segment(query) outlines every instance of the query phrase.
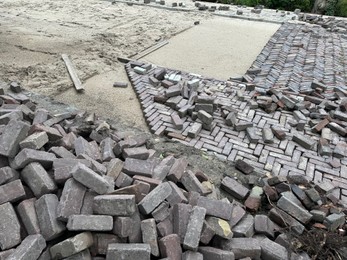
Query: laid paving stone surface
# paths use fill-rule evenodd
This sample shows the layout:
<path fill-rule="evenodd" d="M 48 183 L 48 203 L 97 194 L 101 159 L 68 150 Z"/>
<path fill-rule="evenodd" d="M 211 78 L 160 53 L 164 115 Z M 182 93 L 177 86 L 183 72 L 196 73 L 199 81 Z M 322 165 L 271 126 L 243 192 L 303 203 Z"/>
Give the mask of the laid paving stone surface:
<path fill-rule="evenodd" d="M 333 186 L 339 188 L 334 191 L 337 198 L 347 201 L 347 153 L 346 136 L 347 122 L 342 120 L 340 114 L 345 115 L 344 100 L 347 96 L 347 91 L 343 87 L 331 86 L 327 83 L 319 87 L 314 83 L 312 78 L 306 79 L 310 86 L 310 91 L 299 94 L 278 88 L 233 80 L 222 81 L 184 72 L 136 62 L 136 66 L 143 66 L 147 68 L 146 74 L 137 74 L 133 69 L 134 65 L 130 62 L 126 66 L 126 70 L 140 102 L 144 116 L 152 133 L 159 136 L 165 136 L 171 139 L 212 154 L 223 160 L 234 162 L 240 160 L 255 168 L 257 173 L 283 176 L 298 175 L 304 175 L 309 181 L 322 182 L 330 182 Z M 164 96 L 168 88 L 161 86 L 160 81 L 174 76 L 171 75 L 180 75 L 180 81 L 175 83 L 172 87 L 180 86 L 181 92 L 170 98 Z M 212 103 L 213 111 L 199 106 L 197 111 L 196 106 L 201 99 L 206 104 L 207 100 Z M 178 113 L 183 124 L 178 128 L 173 122 L 171 116 Z M 152 85 L 150 78 L 154 78 L 161 71 L 159 84 Z M 292 28 L 303 26 L 299 25 L 285 24 L 283 30 L 287 27 Z M 234 119 L 230 121 L 229 114 L 233 115 Z M 285 41 L 283 37 L 282 46 Z"/>
<path fill-rule="evenodd" d="M 214 182 L 203 171 L 196 170 L 183 155 L 161 155 L 150 148 L 150 136 L 117 131 L 116 126 L 83 111 L 65 115 L 65 120 L 55 120 L 56 116 L 50 114 L 40 123 L 33 125 L 36 113 L 42 113 L 29 99 L 24 102 L 1 95 L 3 103 L 0 110 L 6 114 L 5 109 L 20 110 L 25 106 L 33 115 L 23 120 L 32 130 L 25 134 L 19 133 L 12 144 L 17 154 L 2 156 L 0 171 L 1 177 L 0 194 L 0 259 L 26 260 L 47 259 L 123 259 L 127 260 L 150 259 L 238 259 L 242 258 L 263 259 L 300 259 L 301 255 L 296 254 L 292 247 L 282 245 L 291 243 L 289 235 L 305 235 L 304 230 L 316 226 L 335 232 L 342 232 L 346 230 L 347 205 L 339 196 L 332 182 L 310 182 L 302 175 L 274 176 L 261 171 L 242 157 L 237 164 L 241 172 L 236 177 L 231 173 L 237 171 L 232 167 L 222 178 L 222 184 Z M 20 140 L 37 132 L 52 133 L 53 128 L 59 132 L 42 147 L 27 148 L 19 146 Z M 7 125 L 10 121 L 0 124 L 0 135 L 9 135 Z M 63 171 L 68 171 L 64 178 L 56 178 Z M 347 250 L 343 242 L 337 250 Z M 208 98 L 200 98 L 200 102 L 210 102 Z M 218 108 L 213 102 L 215 118 Z M 48 121 L 51 127 L 40 127 Z M 130 153 L 128 148 L 139 148 Z M 291 228 L 291 234 L 287 230 L 288 224 Z"/>

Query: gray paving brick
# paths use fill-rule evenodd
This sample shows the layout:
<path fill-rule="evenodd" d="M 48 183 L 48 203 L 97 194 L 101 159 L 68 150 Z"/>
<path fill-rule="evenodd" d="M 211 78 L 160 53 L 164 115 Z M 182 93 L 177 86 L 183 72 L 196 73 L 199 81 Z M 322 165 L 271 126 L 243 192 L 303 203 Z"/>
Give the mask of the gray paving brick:
<path fill-rule="evenodd" d="M 138 205 L 138 206 L 140 210 L 143 214 L 148 214 L 152 212 L 156 207 L 168 197 L 169 197 L 172 192 L 172 189 L 169 183 L 162 183 L 159 185 L 148 194 L 144 197 L 144 198 Z"/>
<path fill-rule="evenodd" d="M 191 214 L 188 221 L 187 230 L 184 238 L 183 245 L 184 248 L 189 250 L 196 251 L 198 248 L 199 243 L 203 225 L 203 220 L 205 219 L 206 209 L 198 206 L 194 206 L 192 210 Z"/>
<path fill-rule="evenodd" d="M 39 226 L 38 219 L 35 208 L 35 203 L 36 199 L 34 198 L 30 198 L 32 199 L 25 200 L 20 203 L 17 207 L 17 211 L 20 218 L 25 228 L 25 229 L 29 235 L 38 234 L 40 234 L 41 231 Z"/>
<path fill-rule="evenodd" d="M 6 258 L 6 259 L 11 260 L 20 260 L 35 259 L 39 258 L 40 255 L 46 246 L 46 242 L 42 235 L 40 234 L 34 234 L 36 235 L 31 235 L 27 236 L 11 255 Z"/>
<path fill-rule="evenodd" d="M 15 211 L 12 205 L 12 204 L 7 202 L 0 205 L 0 215 L 1 219 L 0 224 L 0 244 L 1 250 L 5 250 L 14 247 L 20 243 L 21 241 L 20 229 L 21 227 Z"/>
<path fill-rule="evenodd" d="M 2 204 L 8 202 L 15 202 L 25 197 L 26 194 L 23 186 L 21 180 L 18 179 L 0 186 L 0 204 Z"/>
<path fill-rule="evenodd" d="M 70 231 L 111 231 L 113 228 L 113 220 L 112 216 L 96 215 L 70 215 L 68 219 L 67 225 L 67 229 Z"/>
<path fill-rule="evenodd" d="M 95 197 L 94 198 L 93 209 L 94 213 L 103 215 L 120 216 L 130 216 L 134 214 L 136 210 L 135 196 L 133 195 L 100 195 Z"/>
<path fill-rule="evenodd" d="M 52 194 L 45 194 L 38 199 L 35 203 L 35 207 L 41 232 L 41 233 L 47 242 L 61 235 L 66 229 L 64 224 L 57 219 L 57 215 L 58 199 L 56 195 Z"/>

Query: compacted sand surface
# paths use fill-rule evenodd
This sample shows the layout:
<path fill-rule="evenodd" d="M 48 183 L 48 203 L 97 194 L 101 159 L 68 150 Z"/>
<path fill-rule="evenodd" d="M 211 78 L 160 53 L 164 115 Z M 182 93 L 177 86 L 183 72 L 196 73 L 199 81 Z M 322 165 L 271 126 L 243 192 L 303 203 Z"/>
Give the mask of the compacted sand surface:
<path fill-rule="evenodd" d="M 19 81 L 25 88 L 77 107 L 112 117 L 117 117 L 141 128 L 146 129 L 138 101 L 131 87 L 124 89 L 116 89 L 112 87 L 114 81 L 123 81 L 127 80 L 122 63 L 117 61 L 117 57 L 128 57 L 145 49 L 164 39 L 168 39 L 170 44 L 144 58 L 159 64 L 198 73 L 223 78 L 244 73 L 270 37 L 277 29 L 278 25 L 246 21 L 228 18 L 217 18 L 208 12 L 188 12 L 172 11 L 137 5 L 129 6 L 123 3 L 115 3 L 93 0 L 76 1 L 48 0 L 43 2 L 39 0 L 24 1 L 20 0 L 5 0 L 0 3 L 0 81 Z M 61 56 L 64 53 L 68 54 L 75 66 L 78 74 L 86 89 L 84 94 L 78 94 L 74 89 Z M 200 25 L 193 27 L 194 21 L 200 21 Z M 180 32 L 192 26 L 181 35 Z"/>

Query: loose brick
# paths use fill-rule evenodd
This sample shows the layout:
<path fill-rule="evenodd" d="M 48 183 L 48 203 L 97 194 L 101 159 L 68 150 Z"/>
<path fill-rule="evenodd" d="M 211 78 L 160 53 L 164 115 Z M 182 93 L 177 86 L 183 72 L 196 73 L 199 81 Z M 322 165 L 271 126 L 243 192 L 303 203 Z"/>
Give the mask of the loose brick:
<path fill-rule="evenodd" d="M 92 167 L 91 162 L 87 160 L 83 159 L 62 159 L 60 158 L 53 161 L 53 168 L 54 172 L 53 173 L 55 182 L 59 184 L 61 184 L 65 183 L 68 179 L 72 177 L 72 170 L 78 163 L 82 163 L 88 167 Z"/>
<path fill-rule="evenodd" d="M 123 243 L 127 242 L 123 239 L 117 236 L 112 234 L 102 233 L 93 233 L 93 240 L 94 242 L 91 248 L 90 249 L 93 255 L 106 255 L 107 251 L 108 244 L 115 243 Z"/>
<path fill-rule="evenodd" d="M 344 213 L 337 214 L 335 213 L 333 214 L 332 214 L 327 217 L 325 222 L 329 230 L 332 231 L 336 230 L 337 228 L 343 225 L 344 225 L 346 216 Z"/>
<path fill-rule="evenodd" d="M 32 197 L 32 199 L 25 200 L 20 203 L 17 207 L 17 211 L 19 216 L 23 223 L 28 234 L 31 235 L 35 234 L 39 234 L 41 233 L 39 225 L 38 218 L 36 213 L 35 206 L 36 199 Z"/>
<path fill-rule="evenodd" d="M 284 260 L 288 260 L 289 259 L 288 252 L 286 248 L 274 242 L 267 238 L 265 238 L 260 242 L 261 250 L 261 255 L 262 259 Z"/>
<path fill-rule="evenodd" d="M 180 240 L 177 234 L 171 234 L 160 239 L 159 241 L 159 245 L 161 256 L 170 259 L 181 259 L 182 253 L 182 249 L 180 244 Z"/>
<path fill-rule="evenodd" d="M 203 186 L 199 180 L 192 171 L 188 170 L 186 171 L 185 171 L 180 180 L 183 185 L 187 191 L 193 191 L 197 192 L 202 195 L 206 194 L 207 192 L 207 191 Z"/>
<path fill-rule="evenodd" d="M 253 123 L 251 122 L 240 122 L 236 123 L 234 128 L 235 128 L 236 131 L 243 131 L 250 127 L 253 127 Z"/>
<path fill-rule="evenodd" d="M 309 222 L 311 220 L 312 216 L 308 211 L 302 208 L 286 197 L 284 196 L 282 196 L 277 203 L 277 206 L 281 209 L 285 211 L 292 216 L 301 222 L 305 224 Z"/>
<path fill-rule="evenodd" d="M 144 244 L 149 244 L 151 248 L 151 254 L 154 256 L 159 256 L 159 248 L 157 238 L 158 237 L 155 220 L 153 219 L 146 219 L 141 222 L 142 239 Z"/>
<path fill-rule="evenodd" d="M 150 154 L 149 150 L 147 148 L 143 147 L 134 147 L 132 148 L 127 148 L 123 149 L 123 158 L 131 158 L 141 160 L 147 160 Z"/>
<path fill-rule="evenodd" d="M 246 133 L 250 141 L 250 143 L 257 143 L 260 139 L 261 138 L 257 133 L 257 128 L 253 127 L 249 127 L 246 129 Z"/>
<path fill-rule="evenodd" d="M 234 260 L 235 258 L 234 253 L 230 251 L 227 251 L 212 247 L 199 247 L 198 250 L 203 256 L 203 259 L 206 260 Z"/>
<path fill-rule="evenodd" d="M 262 129 L 262 136 L 264 143 L 273 143 L 274 139 L 274 135 L 271 129 L 267 127 L 266 127 Z"/>
<path fill-rule="evenodd" d="M 183 243 L 183 247 L 188 250 L 197 251 L 198 245 L 199 245 L 200 237 L 206 212 L 206 209 L 198 206 L 194 206 L 189 219 L 189 221 L 187 226 L 187 230 L 184 239 Z"/>
<path fill-rule="evenodd" d="M 133 195 L 99 195 L 94 198 L 93 211 L 97 214 L 116 216 L 130 216 L 135 213 L 136 209 L 135 196 Z"/>
<path fill-rule="evenodd" d="M 38 162 L 39 163 L 46 169 L 48 169 L 52 167 L 53 161 L 57 158 L 54 154 L 43 151 L 34 150 L 34 149 L 25 148 L 19 152 L 13 160 L 11 167 L 15 169 L 21 169 L 23 168 L 30 163 L 34 162 Z"/>
<path fill-rule="evenodd" d="M 187 251 L 182 254 L 182 260 L 202 260 L 204 259 L 202 254 L 198 252 Z"/>
<path fill-rule="evenodd" d="M 311 150 L 313 149 L 316 143 L 316 142 L 309 137 L 298 133 L 295 133 L 292 140 L 305 148 Z"/>
<path fill-rule="evenodd" d="M 0 155 L 2 155 L 8 157 L 15 157 L 18 152 L 20 148 L 19 143 L 23 140 L 24 140 L 28 133 L 30 127 L 28 124 L 21 121 L 11 120 L 5 127 L 3 131 L 3 133 L 0 137 Z"/>
<path fill-rule="evenodd" d="M 9 249 L 17 245 L 21 242 L 21 238 L 20 231 L 21 227 L 18 219 L 12 204 L 8 203 L 4 203 L 0 205 L 0 231 L 1 229 L 0 236 L 0 244 L 1 250 L 4 250 Z"/>
<path fill-rule="evenodd" d="M 197 205 L 197 206 L 202 207 L 206 209 L 206 215 L 212 216 L 223 219 L 228 220 L 231 218 L 232 214 L 232 207 L 230 203 L 222 201 L 223 200 L 217 200 L 210 198 L 201 196 L 198 200 Z"/>
<path fill-rule="evenodd" d="M 184 195 L 181 189 L 174 183 L 170 181 L 169 182 L 169 183 L 172 189 L 172 191 L 171 193 L 166 199 L 169 203 L 172 206 L 178 203 L 187 203 L 188 201 L 186 197 Z"/>
<path fill-rule="evenodd" d="M 57 215 L 58 199 L 56 195 L 52 194 L 46 194 L 41 197 L 35 202 L 35 207 L 41 232 L 41 233 L 47 242 L 61 235 L 61 233 L 65 231 L 65 225 L 57 219 Z"/>
<path fill-rule="evenodd" d="M 214 217 L 208 216 L 206 217 L 206 221 L 210 227 L 214 230 L 215 235 L 225 239 L 231 239 L 233 235 L 233 233 L 228 222 L 222 219 Z"/>
<path fill-rule="evenodd" d="M 347 132 L 345 129 L 338 124 L 334 122 L 330 122 L 328 125 L 329 128 L 334 132 L 342 136 L 342 137 L 346 136 Z"/>
<path fill-rule="evenodd" d="M 208 113 L 207 112 L 203 110 L 199 110 L 198 113 L 198 117 L 204 124 L 208 125 L 212 124 L 213 120 L 213 116 Z"/>
<path fill-rule="evenodd" d="M 60 146 L 61 147 L 51 147 L 48 151 L 51 153 L 55 154 L 57 158 L 68 158 L 75 159 L 76 157 L 76 156 L 64 147 Z"/>
<path fill-rule="evenodd" d="M 36 162 L 35 162 L 28 164 L 21 172 L 21 176 L 24 181 L 30 188 L 33 192 L 36 197 L 38 198 L 42 196 L 43 194 L 52 193 L 57 189 L 57 187 L 55 183 L 43 167 L 42 165 Z"/>
<path fill-rule="evenodd" d="M 236 169 L 240 170 L 242 173 L 247 174 L 247 175 L 252 173 L 254 171 L 254 167 L 250 165 L 246 162 L 242 160 L 240 160 L 240 159 L 236 161 L 235 165 Z"/>
<path fill-rule="evenodd" d="M 62 259 L 73 255 L 83 251 L 93 245 L 93 238 L 91 233 L 89 232 L 85 232 L 76 235 L 73 237 L 66 239 L 61 242 L 54 245 L 50 248 L 50 252 L 52 257 L 52 259 Z"/>
<path fill-rule="evenodd" d="M 107 176 L 111 177 L 115 180 L 116 180 L 123 168 L 124 164 L 124 162 L 117 158 L 113 158 L 109 163 L 107 167 Z"/>
<path fill-rule="evenodd" d="M 93 190 L 99 194 L 104 194 L 111 191 L 113 189 L 108 181 L 104 178 L 95 172 L 84 165 L 85 164 L 78 163 L 72 170 L 71 172 L 74 179 L 82 184 L 87 187 Z"/>
<path fill-rule="evenodd" d="M 113 228 L 113 220 L 112 216 L 84 215 L 70 215 L 68 219 L 67 225 L 67 229 L 70 231 L 111 231 Z"/>
<path fill-rule="evenodd" d="M 172 181 L 176 183 L 176 182 L 180 180 L 188 165 L 188 161 L 184 158 L 178 158 L 180 159 L 176 159 L 169 172 L 167 176 L 167 179 Z"/>
<path fill-rule="evenodd" d="M 192 138 L 196 138 L 200 132 L 202 128 L 202 124 L 197 122 L 194 122 L 190 128 L 188 132 L 188 136 Z"/>
<path fill-rule="evenodd" d="M 254 228 L 254 218 L 253 216 L 248 214 L 235 226 L 233 228 L 234 237 L 252 237 L 255 231 Z"/>
<path fill-rule="evenodd" d="M 173 229 L 174 233 L 178 235 L 180 239 L 181 243 L 183 243 L 185 234 L 186 234 L 187 226 L 189 221 L 190 213 L 192 209 L 192 205 L 180 203 L 173 206 Z"/>
<path fill-rule="evenodd" d="M 150 257 L 151 249 L 149 244 L 125 244 L 113 243 L 108 245 L 108 251 L 107 249 L 106 259 L 139 259 L 148 260 L 152 259 Z"/>
<path fill-rule="evenodd" d="M 170 184 L 168 183 L 162 183 L 159 185 L 148 194 L 144 197 L 144 198 L 138 205 L 140 211 L 144 214 L 149 214 L 172 193 L 172 189 Z"/>
<path fill-rule="evenodd" d="M 113 233 L 115 234 L 121 238 L 126 238 L 130 236 L 132 232 L 132 221 L 130 217 L 116 217 L 114 223 L 113 229 Z"/>
<path fill-rule="evenodd" d="M 5 259 L 12 260 L 23 260 L 34 259 L 38 259 L 41 253 L 44 249 L 46 246 L 46 242 L 42 235 L 40 234 L 34 234 L 36 235 L 31 235 L 27 236 L 11 255 L 7 258 Z"/>
<path fill-rule="evenodd" d="M 238 199 L 244 199 L 247 195 L 249 193 L 249 189 L 248 189 L 237 181 L 229 177 L 225 177 L 222 181 L 221 186 L 221 188 L 227 192 L 234 197 Z"/>
<path fill-rule="evenodd" d="M 6 166 L 1 168 L 0 169 L 0 185 L 10 182 L 11 182 L 19 178 L 19 172 L 15 170 L 8 166 Z M 1 158 L 0 160 L 2 160 Z"/>
<path fill-rule="evenodd" d="M 112 140 L 109 136 L 101 141 L 100 146 L 101 151 L 102 161 L 110 161 L 115 158 L 115 155 L 113 151 L 114 145 L 115 145 L 113 140 Z"/>
<path fill-rule="evenodd" d="M 223 240 L 221 244 L 221 248 L 225 250 L 229 250 L 233 252 L 235 257 L 235 259 L 239 259 L 249 257 L 253 259 L 257 259 L 257 260 L 261 259 L 261 251 L 260 242 L 258 239 L 254 238 L 234 238 L 230 240 Z"/>
<path fill-rule="evenodd" d="M 25 197 L 26 194 L 23 186 L 21 180 L 16 180 L 0 186 L 0 204 L 1 204 L 8 202 L 15 202 Z"/>
<path fill-rule="evenodd" d="M 152 177 L 153 171 L 155 166 L 155 162 L 147 160 L 141 160 L 130 158 L 126 158 L 123 169 L 124 173 L 125 173 L 131 176 L 135 175 L 139 175 L 148 177 Z"/>
<path fill-rule="evenodd" d="M 274 237 L 275 225 L 266 215 L 256 215 L 254 219 L 254 224 L 255 232 L 259 234 L 263 234 L 267 236 L 272 238 Z"/>

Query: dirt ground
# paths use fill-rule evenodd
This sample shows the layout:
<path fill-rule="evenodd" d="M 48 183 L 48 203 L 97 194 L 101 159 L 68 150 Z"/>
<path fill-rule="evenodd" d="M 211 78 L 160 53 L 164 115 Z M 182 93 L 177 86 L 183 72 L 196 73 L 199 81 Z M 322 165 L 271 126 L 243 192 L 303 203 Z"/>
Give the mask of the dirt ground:
<path fill-rule="evenodd" d="M 107 1 L 91 0 L 77 1 L 49 0 L 43 1 L 37 0 L 26 1 L 20 0 L 5 0 L 0 2 L 0 81 L 19 81 L 24 88 L 39 93 L 82 109 L 95 112 L 111 118 L 120 118 L 132 126 L 147 130 L 139 104 L 131 87 L 124 89 L 117 89 L 112 87 L 114 81 L 127 81 L 123 66 L 116 57 L 126 57 L 135 54 L 164 39 L 169 39 L 173 35 L 193 26 L 195 21 L 200 21 L 202 30 L 205 24 L 213 23 L 216 19 L 210 12 L 182 12 L 165 10 L 136 5 L 130 6 L 123 3 L 112 3 Z M 85 86 L 85 94 L 77 94 L 73 87 L 61 56 L 64 53 L 68 54 L 76 67 L 78 74 Z M 239 33 L 247 31 L 247 35 L 262 34 L 258 27 L 242 27 L 249 21 L 235 20 L 232 26 L 227 27 L 222 33 L 237 38 Z M 276 29 L 277 25 L 263 23 L 261 28 L 266 28 L 267 33 L 259 40 L 252 39 L 252 46 L 260 51 L 267 40 Z M 251 58 L 238 59 L 238 64 L 247 68 L 257 54 L 253 53 Z M 246 53 L 249 49 L 244 47 L 242 52 L 238 49 L 244 46 L 242 41 L 235 45 L 236 39 L 232 48 L 234 53 Z M 209 31 L 204 31 L 207 45 L 211 45 L 206 52 L 213 54 L 214 49 L 209 42 Z M 231 23 L 231 18 L 218 18 L 218 27 Z M 203 60 L 199 59 L 198 63 L 208 62 L 209 56 Z M 185 68 L 195 67 L 196 63 L 191 58 L 192 64 Z M 217 66 L 209 66 L 216 71 L 221 69 Z M 229 56 L 224 57 L 224 61 L 230 62 Z M 192 5 L 191 1 L 187 0 L 187 4 Z M 171 46 L 182 48 L 176 44 Z M 229 73 L 233 73 L 232 65 Z"/>

